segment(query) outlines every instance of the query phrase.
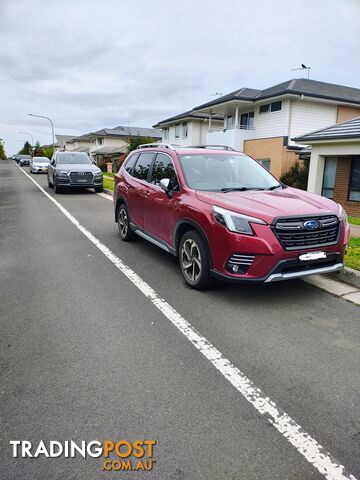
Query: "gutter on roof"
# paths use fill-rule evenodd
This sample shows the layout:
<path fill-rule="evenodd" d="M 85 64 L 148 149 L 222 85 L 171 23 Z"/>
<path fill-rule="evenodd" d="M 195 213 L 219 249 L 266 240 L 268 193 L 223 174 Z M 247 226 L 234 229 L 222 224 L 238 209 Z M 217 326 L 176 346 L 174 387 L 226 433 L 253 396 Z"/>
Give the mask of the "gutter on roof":
<path fill-rule="evenodd" d="M 298 142 L 305 143 L 309 141 L 315 142 L 319 141 L 320 142 L 325 142 L 329 140 L 349 140 L 358 139 L 360 142 L 360 134 L 353 134 L 349 135 L 336 135 L 316 137 L 312 136 L 313 137 L 302 137 L 292 138 L 293 141 Z"/>

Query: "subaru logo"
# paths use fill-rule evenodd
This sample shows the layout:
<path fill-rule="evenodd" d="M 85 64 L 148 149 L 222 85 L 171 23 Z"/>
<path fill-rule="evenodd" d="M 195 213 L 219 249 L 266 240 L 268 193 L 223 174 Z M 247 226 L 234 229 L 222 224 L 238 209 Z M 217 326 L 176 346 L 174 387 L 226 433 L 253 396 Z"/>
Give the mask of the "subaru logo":
<path fill-rule="evenodd" d="M 313 231 L 314 230 L 318 229 L 320 227 L 320 223 L 316 220 L 311 220 L 304 222 L 303 225 L 305 229 Z"/>

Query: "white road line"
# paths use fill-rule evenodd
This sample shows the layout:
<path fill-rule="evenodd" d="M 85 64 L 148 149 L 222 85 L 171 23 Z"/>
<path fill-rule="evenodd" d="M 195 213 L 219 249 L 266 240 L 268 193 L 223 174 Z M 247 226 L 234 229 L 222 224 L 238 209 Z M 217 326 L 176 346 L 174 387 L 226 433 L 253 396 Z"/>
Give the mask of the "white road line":
<path fill-rule="evenodd" d="M 83 226 L 79 222 L 75 217 L 50 195 L 29 175 L 22 169 L 18 167 L 63 214 L 138 288 L 191 343 L 242 395 L 245 399 L 278 430 L 296 450 L 328 480 L 356 480 L 356 478 L 351 474 L 311 436 L 287 414 L 283 411 L 243 373 L 236 367 L 169 304 L 156 293 L 147 283 Z"/>
<path fill-rule="evenodd" d="M 97 193 L 97 195 L 102 197 L 108 200 L 113 201 L 113 199 L 111 195 L 107 194 L 102 192 L 103 193 Z"/>

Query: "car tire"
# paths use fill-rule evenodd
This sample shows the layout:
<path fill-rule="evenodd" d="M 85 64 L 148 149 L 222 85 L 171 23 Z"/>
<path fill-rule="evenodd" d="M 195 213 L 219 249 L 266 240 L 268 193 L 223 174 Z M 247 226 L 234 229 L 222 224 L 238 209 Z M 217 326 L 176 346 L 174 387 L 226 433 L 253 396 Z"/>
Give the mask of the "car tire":
<path fill-rule="evenodd" d="M 53 188 L 53 184 L 50 182 L 49 175 L 48 178 L 48 186 L 49 188 Z"/>
<path fill-rule="evenodd" d="M 99 193 L 103 192 L 103 187 L 95 187 L 95 193 Z"/>
<path fill-rule="evenodd" d="M 61 193 L 61 191 L 60 187 L 56 185 L 56 181 L 54 179 L 53 187 L 54 193 L 57 194 Z"/>
<path fill-rule="evenodd" d="M 117 217 L 117 221 L 120 237 L 123 241 L 131 241 L 134 237 L 134 232 L 131 230 L 130 225 L 130 219 L 126 205 L 124 203 L 120 205 Z"/>
<path fill-rule="evenodd" d="M 206 243 L 198 232 L 194 230 L 187 231 L 181 239 L 178 253 L 180 266 L 185 282 L 194 289 L 205 289 L 210 287 L 213 283 L 210 270 L 210 257 L 208 251 L 208 247 Z"/>

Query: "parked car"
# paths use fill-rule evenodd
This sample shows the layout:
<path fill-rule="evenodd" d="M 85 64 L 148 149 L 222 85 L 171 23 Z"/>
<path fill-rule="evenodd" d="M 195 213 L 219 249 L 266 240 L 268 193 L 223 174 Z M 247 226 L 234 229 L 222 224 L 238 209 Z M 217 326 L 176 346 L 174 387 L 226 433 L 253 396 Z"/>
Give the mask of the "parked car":
<path fill-rule="evenodd" d="M 91 187 L 95 189 L 95 192 L 101 192 L 103 189 L 103 175 L 101 170 L 94 163 L 86 153 L 82 152 L 55 152 L 48 167 L 48 185 L 50 188 L 54 188 L 54 192 L 58 193 L 63 189 Z"/>
<path fill-rule="evenodd" d="M 203 288 L 209 286 L 214 278 L 234 282 L 269 282 L 302 277 L 308 275 L 342 270 L 345 249 L 349 235 L 349 227 L 344 209 L 330 199 L 283 185 L 255 160 L 244 154 L 228 148 L 185 148 L 162 144 L 149 144 L 131 152 L 115 177 L 114 203 L 115 217 L 122 240 L 129 241 L 137 234 L 179 258 L 180 266 L 185 281 L 192 287 Z"/>
<path fill-rule="evenodd" d="M 31 158 L 32 158 L 31 155 L 17 155 L 17 161 L 20 166 L 27 165 L 29 165 Z"/>
<path fill-rule="evenodd" d="M 33 157 L 30 162 L 29 167 L 30 174 L 31 173 L 45 173 L 47 172 L 50 161 L 47 157 Z"/>

